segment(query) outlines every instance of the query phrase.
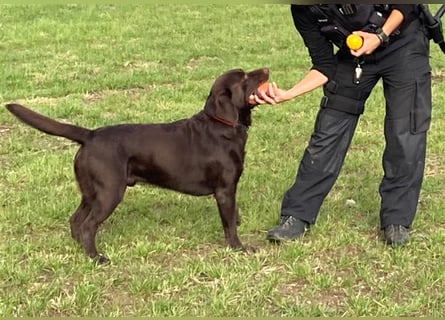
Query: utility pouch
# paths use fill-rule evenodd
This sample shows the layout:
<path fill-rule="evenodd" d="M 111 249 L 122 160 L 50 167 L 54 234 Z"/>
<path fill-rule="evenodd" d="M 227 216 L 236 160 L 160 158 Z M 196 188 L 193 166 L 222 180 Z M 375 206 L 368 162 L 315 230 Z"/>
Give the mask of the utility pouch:
<path fill-rule="evenodd" d="M 368 28 L 370 28 L 369 32 L 370 31 L 374 31 L 373 32 L 378 28 L 383 26 L 386 20 L 386 18 L 382 13 L 378 11 L 374 11 L 371 15 L 368 21 L 369 23 Z"/>
<path fill-rule="evenodd" d="M 351 33 L 340 25 L 325 25 L 320 28 L 320 32 L 323 34 L 338 47 L 341 48 L 345 42 L 346 37 Z"/>

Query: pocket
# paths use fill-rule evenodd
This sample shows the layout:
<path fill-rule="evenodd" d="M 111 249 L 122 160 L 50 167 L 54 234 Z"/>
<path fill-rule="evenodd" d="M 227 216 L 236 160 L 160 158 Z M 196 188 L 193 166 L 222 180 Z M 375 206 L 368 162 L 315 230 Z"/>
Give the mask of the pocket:
<path fill-rule="evenodd" d="M 416 80 L 415 95 L 413 103 L 410 114 L 410 130 L 412 134 L 424 133 L 429 129 L 431 120 L 431 103 L 432 99 L 431 90 L 431 77 L 429 72 L 428 76 L 424 76 L 423 78 Z"/>

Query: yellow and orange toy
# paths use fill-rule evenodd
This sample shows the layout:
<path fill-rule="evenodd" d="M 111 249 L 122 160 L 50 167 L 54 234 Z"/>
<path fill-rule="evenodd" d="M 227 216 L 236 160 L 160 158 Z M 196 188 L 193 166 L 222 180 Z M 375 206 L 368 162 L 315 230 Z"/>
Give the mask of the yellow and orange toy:
<path fill-rule="evenodd" d="M 268 94 L 269 84 L 268 82 L 262 82 L 264 83 L 260 84 L 256 90 L 256 95 L 259 95 L 259 92 L 262 92 Z"/>
<path fill-rule="evenodd" d="M 352 50 L 359 50 L 363 45 L 363 38 L 360 36 L 355 34 L 351 34 L 347 37 L 346 42 L 347 46 Z"/>

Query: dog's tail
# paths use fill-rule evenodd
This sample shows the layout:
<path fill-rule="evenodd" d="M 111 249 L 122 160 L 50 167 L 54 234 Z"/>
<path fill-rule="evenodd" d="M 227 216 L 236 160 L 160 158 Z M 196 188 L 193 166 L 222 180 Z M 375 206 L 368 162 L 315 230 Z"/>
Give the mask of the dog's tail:
<path fill-rule="evenodd" d="M 92 134 L 92 130 L 69 124 L 59 122 L 35 112 L 21 105 L 17 104 L 7 104 L 6 107 L 10 112 L 20 120 L 25 123 L 41 131 L 51 135 L 59 136 L 67 138 L 80 144 L 84 144 L 85 142 L 89 140 Z"/>

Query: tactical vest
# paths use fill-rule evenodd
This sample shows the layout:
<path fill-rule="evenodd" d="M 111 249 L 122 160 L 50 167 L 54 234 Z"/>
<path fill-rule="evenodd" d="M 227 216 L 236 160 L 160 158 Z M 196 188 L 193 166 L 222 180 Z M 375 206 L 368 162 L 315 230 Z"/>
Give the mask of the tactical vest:
<path fill-rule="evenodd" d="M 386 20 L 390 12 L 389 5 L 343 4 L 320 4 L 316 5 L 311 5 L 310 8 L 311 12 L 316 15 L 319 26 L 322 33 L 339 48 L 344 48 L 346 37 L 354 31 L 360 30 L 368 32 L 375 32 L 377 28 L 382 27 Z"/>

